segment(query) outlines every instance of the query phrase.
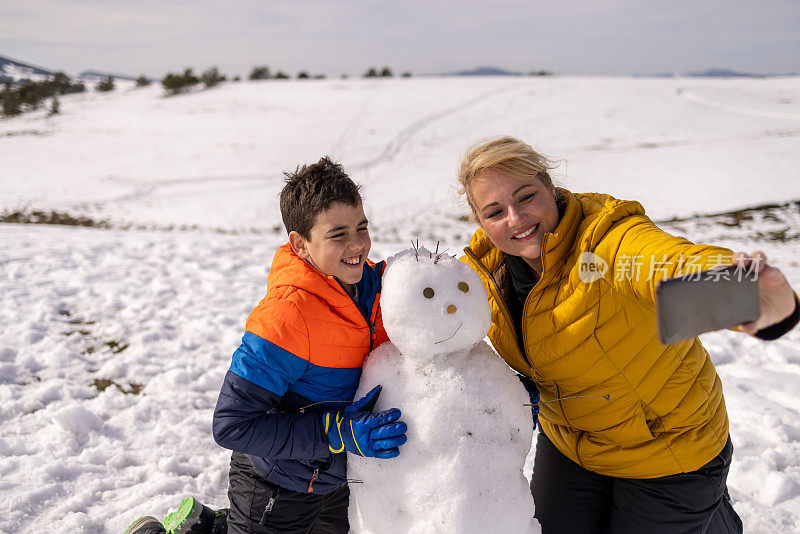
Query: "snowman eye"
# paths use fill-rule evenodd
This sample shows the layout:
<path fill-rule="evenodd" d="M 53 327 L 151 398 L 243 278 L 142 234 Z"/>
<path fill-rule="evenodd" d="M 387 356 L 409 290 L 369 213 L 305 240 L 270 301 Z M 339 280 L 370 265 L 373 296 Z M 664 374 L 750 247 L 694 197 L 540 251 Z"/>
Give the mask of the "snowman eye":
<path fill-rule="evenodd" d="M 464 293 L 468 293 L 469 291 L 469 286 L 465 281 L 464 283 L 463 281 L 458 283 L 458 289 Z"/>
<path fill-rule="evenodd" d="M 423 290 L 423 294 L 425 298 L 429 299 L 433 298 L 435 293 L 433 289 L 429 287 L 427 287 Z"/>

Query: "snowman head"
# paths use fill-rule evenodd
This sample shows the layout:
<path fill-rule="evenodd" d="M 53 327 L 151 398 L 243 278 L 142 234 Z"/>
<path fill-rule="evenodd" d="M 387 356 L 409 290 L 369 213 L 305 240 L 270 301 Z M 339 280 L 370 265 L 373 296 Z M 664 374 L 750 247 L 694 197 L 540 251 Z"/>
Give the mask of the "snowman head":
<path fill-rule="evenodd" d="M 467 350 L 483 339 L 491 325 L 487 293 L 477 274 L 467 265 L 450 256 L 433 254 L 423 247 L 400 252 L 388 260 L 382 283 L 381 304 L 384 326 L 391 341 L 405 354 L 433 355 Z"/>

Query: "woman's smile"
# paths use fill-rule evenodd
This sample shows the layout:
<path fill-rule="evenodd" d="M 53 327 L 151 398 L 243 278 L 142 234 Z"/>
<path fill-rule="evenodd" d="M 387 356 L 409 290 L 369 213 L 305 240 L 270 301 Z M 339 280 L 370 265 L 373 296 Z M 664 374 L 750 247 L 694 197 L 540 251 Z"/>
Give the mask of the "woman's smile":
<path fill-rule="evenodd" d="M 539 223 L 537 223 L 524 230 L 512 235 L 512 239 L 515 239 L 520 241 L 524 241 L 535 236 L 537 231 L 539 227 Z"/>

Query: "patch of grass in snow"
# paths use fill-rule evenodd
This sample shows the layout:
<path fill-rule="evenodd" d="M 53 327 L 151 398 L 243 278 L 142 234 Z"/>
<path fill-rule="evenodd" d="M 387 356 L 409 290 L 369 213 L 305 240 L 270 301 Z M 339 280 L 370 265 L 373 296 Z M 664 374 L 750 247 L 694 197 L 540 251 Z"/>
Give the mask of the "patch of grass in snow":
<path fill-rule="evenodd" d="M 116 387 L 118 391 L 124 394 L 129 394 L 136 395 L 140 394 L 144 386 L 143 384 L 132 383 L 128 383 L 127 387 L 122 385 L 119 383 L 109 379 L 94 379 L 91 385 L 101 392 L 111 386 Z"/>
<path fill-rule="evenodd" d="M 66 212 L 38 210 L 7 210 L 0 213 L 0 223 L 31 224 L 44 224 L 91 227 L 103 229 L 146 231 L 162 231 L 169 232 L 176 231 L 185 232 L 208 231 L 223 235 L 253 235 L 276 234 L 283 232 L 283 227 L 278 225 L 267 228 L 259 228 L 255 227 L 240 229 L 232 229 L 213 227 L 204 227 L 196 224 L 190 225 L 183 224 L 179 225 L 135 224 L 94 219 L 85 215 L 72 215 Z"/>
<path fill-rule="evenodd" d="M 96 220 L 86 216 L 74 216 L 64 212 L 35 210 L 30 212 L 22 211 L 4 212 L 0 217 L 0 222 L 10 223 L 31 224 L 51 224 L 88 227 L 111 228 L 110 223 L 102 220 Z"/>
<path fill-rule="evenodd" d="M 106 340 L 92 339 L 92 331 L 80 328 L 60 332 L 63 334 L 61 335 L 69 336 L 77 334 L 83 337 L 89 338 L 93 341 L 91 344 L 87 344 L 81 351 L 82 354 L 91 354 L 101 349 L 106 348 L 110 350 L 114 354 L 119 354 L 128 348 L 129 344 L 121 341 L 113 340 Z"/>
<path fill-rule="evenodd" d="M 25 130 L 9 131 L 2 134 L 6 137 L 25 136 L 41 136 L 52 135 L 52 132 L 37 130 L 28 129 L 30 130 Z"/>
<path fill-rule="evenodd" d="M 75 318 L 64 320 L 64 323 L 71 326 L 68 330 L 62 331 L 61 334 L 68 337 L 76 334 L 89 340 L 80 352 L 83 354 L 91 354 L 105 347 L 110 350 L 113 354 L 119 354 L 128 348 L 129 344 L 122 341 L 112 339 L 105 340 L 92 336 L 92 331 L 89 327 L 95 325 L 96 321 Z M 59 316 L 68 317 L 72 316 L 69 310 L 63 309 L 58 312 Z"/>
<path fill-rule="evenodd" d="M 800 241 L 800 200 L 795 200 L 782 204 L 767 204 L 723 212 L 708 214 L 699 214 L 688 217 L 668 219 L 657 223 L 668 231 L 685 233 L 690 229 L 701 232 L 704 239 L 711 241 L 721 239 L 742 239 L 783 243 Z"/>
<path fill-rule="evenodd" d="M 106 349 L 114 354 L 118 354 L 129 348 L 129 343 L 112 339 L 104 339 L 93 335 L 92 328 L 96 323 L 96 321 L 73 316 L 72 312 L 65 308 L 58 309 L 59 320 L 70 327 L 66 330 L 62 331 L 61 334 L 68 337 L 76 334 L 82 346 L 80 353 L 84 355 L 92 354 Z M 108 378 L 95 378 L 90 384 L 100 392 L 112 386 L 124 394 L 139 395 L 145 385 L 133 382 L 122 383 Z"/>

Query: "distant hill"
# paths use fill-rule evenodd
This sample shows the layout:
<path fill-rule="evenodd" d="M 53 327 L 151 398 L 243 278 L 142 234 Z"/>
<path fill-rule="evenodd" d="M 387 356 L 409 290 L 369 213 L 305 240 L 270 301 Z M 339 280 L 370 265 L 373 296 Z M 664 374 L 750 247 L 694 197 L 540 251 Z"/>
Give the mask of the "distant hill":
<path fill-rule="evenodd" d="M 12 82 L 16 82 L 23 79 L 30 79 L 35 81 L 39 81 L 53 76 L 53 71 L 48 70 L 43 68 L 20 62 L 6 57 L 0 56 L 0 83 Z"/>
<path fill-rule="evenodd" d="M 762 77 L 765 75 L 761 75 L 749 73 L 743 73 L 729 69 L 717 68 L 710 68 L 704 71 L 698 72 L 685 73 L 684 76 L 693 77 Z"/>
<path fill-rule="evenodd" d="M 710 68 L 703 71 L 695 72 L 683 72 L 644 74 L 635 74 L 632 76 L 643 77 L 699 77 L 722 78 L 764 78 L 790 76 L 798 76 L 797 72 L 781 73 L 757 74 L 740 72 L 731 69 L 717 68 Z"/>
<path fill-rule="evenodd" d="M 522 73 L 509 71 L 495 67 L 487 66 L 483 66 L 471 70 L 454 72 L 444 74 L 448 76 L 517 76 Z"/>

